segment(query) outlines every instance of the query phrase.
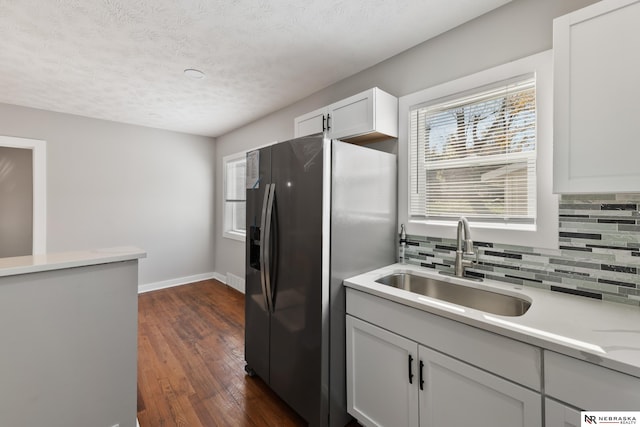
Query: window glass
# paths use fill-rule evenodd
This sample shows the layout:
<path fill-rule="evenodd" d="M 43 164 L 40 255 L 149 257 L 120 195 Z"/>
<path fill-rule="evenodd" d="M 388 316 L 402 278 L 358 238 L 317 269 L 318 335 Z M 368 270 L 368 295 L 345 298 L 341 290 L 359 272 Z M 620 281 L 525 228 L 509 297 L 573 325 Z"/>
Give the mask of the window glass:
<path fill-rule="evenodd" d="M 234 155 L 225 157 L 224 162 L 225 173 L 224 194 L 224 236 L 240 240 L 244 240 L 246 224 L 245 218 L 246 206 L 246 191 L 245 187 L 246 165 L 246 160 L 245 153 L 241 153 Z"/>

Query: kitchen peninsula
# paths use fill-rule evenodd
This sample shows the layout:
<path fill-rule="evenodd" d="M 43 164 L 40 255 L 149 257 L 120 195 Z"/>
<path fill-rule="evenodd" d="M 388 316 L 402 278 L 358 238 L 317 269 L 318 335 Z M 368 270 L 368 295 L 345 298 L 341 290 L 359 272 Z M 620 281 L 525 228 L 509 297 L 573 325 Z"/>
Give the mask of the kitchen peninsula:
<path fill-rule="evenodd" d="M 0 415 L 0 425 L 13 427 L 44 425 L 58 427 L 88 425 L 99 427 L 134 427 L 136 423 L 137 312 L 138 261 L 147 254 L 134 246 L 0 259 Z"/>

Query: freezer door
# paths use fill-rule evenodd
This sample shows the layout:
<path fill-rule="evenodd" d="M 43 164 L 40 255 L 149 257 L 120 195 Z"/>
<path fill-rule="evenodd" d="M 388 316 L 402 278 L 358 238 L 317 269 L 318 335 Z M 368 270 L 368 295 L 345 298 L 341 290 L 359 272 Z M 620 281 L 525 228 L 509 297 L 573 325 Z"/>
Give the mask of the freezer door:
<path fill-rule="evenodd" d="M 322 223 L 323 199 L 323 149 L 325 142 L 322 137 L 300 138 L 275 145 L 272 152 L 272 182 L 275 186 L 274 195 L 274 226 L 272 231 L 277 253 L 274 260 L 273 282 L 273 312 L 271 317 L 270 384 L 272 389 L 313 426 L 319 424 L 321 401 L 321 365 L 323 276 L 322 253 L 323 242 Z"/>
<path fill-rule="evenodd" d="M 269 314 L 263 281 L 260 277 L 264 272 L 261 253 L 263 249 L 262 240 L 266 218 L 263 214 L 267 194 L 266 189 L 271 179 L 271 148 L 267 147 L 260 150 L 257 156 L 259 167 L 259 178 L 257 184 L 246 190 L 246 224 L 247 236 L 246 240 L 245 291 L 245 359 L 247 367 L 251 369 L 266 382 L 269 382 L 269 343 L 270 329 Z M 248 160 L 248 170 L 251 165 Z"/>

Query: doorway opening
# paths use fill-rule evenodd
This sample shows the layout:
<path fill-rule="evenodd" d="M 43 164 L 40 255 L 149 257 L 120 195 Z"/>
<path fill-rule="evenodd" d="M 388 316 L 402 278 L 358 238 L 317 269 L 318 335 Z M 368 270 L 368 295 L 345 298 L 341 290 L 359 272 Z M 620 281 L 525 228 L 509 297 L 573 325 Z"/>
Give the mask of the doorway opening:
<path fill-rule="evenodd" d="M 44 254 L 46 249 L 46 141 L 4 136 L 0 136 L 0 257 Z"/>

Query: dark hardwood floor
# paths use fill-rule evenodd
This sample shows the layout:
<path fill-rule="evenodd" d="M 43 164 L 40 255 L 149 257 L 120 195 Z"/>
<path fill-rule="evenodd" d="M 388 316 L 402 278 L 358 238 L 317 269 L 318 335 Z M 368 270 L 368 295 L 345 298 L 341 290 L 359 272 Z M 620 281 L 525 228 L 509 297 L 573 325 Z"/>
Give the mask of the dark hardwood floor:
<path fill-rule="evenodd" d="M 272 426 L 282 427 L 307 425 L 304 421 L 282 401 L 257 377 L 249 378 L 244 370 L 244 295 L 214 279 L 187 285 L 145 293 L 139 296 L 138 367 L 138 419 L 141 427 L 180 426 L 200 427 L 227 426 Z"/>

